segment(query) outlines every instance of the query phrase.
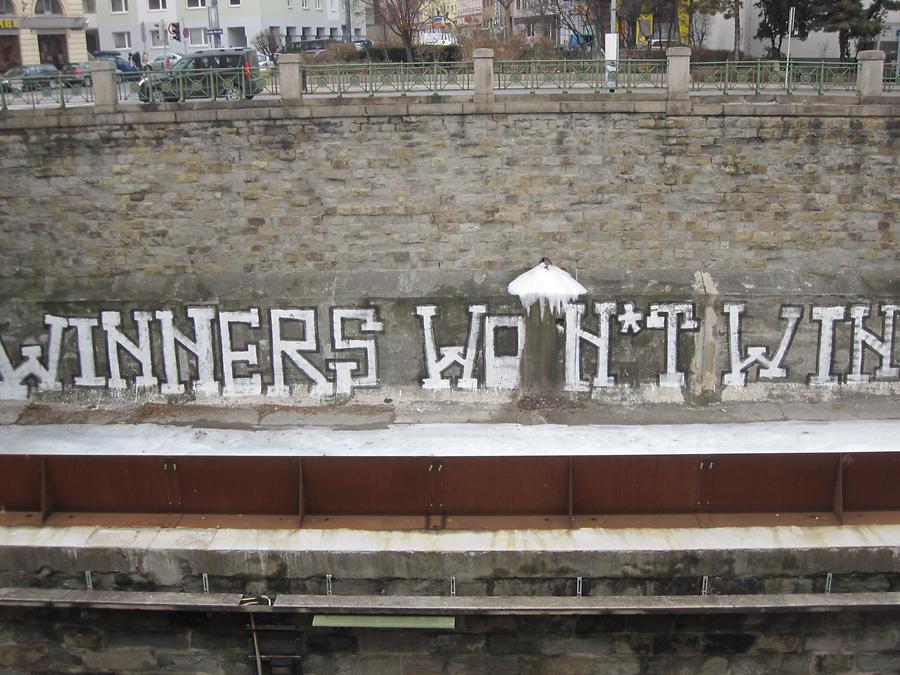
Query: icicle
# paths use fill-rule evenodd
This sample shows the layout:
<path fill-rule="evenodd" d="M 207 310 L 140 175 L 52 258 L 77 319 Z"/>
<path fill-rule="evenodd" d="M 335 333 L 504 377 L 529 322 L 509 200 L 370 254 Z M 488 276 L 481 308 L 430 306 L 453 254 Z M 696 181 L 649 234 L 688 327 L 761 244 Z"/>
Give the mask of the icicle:
<path fill-rule="evenodd" d="M 564 270 L 554 265 L 546 258 L 542 258 L 541 262 L 535 267 L 519 276 L 508 285 L 508 292 L 513 295 L 517 295 L 529 314 L 532 304 L 539 303 L 542 319 L 544 311 L 544 303 L 555 315 L 562 315 L 564 305 L 571 303 L 579 296 L 587 292 L 586 288 L 577 281 Z"/>

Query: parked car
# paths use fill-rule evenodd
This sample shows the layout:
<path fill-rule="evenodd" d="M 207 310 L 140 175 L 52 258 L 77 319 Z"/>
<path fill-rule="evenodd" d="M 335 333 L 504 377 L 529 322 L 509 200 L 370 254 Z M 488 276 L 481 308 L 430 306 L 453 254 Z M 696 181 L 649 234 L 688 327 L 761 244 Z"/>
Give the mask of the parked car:
<path fill-rule="evenodd" d="M 119 79 L 132 81 L 136 81 L 143 77 L 143 69 L 136 66 L 128 60 L 119 56 L 99 56 L 94 60 L 109 61 L 114 63 Z"/>
<path fill-rule="evenodd" d="M 14 67 L 6 71 L 0 80 L 0 91 L 7 93 L 13 93 L 17 91 L 37 91 L 47 88 L 54 88 L 58 86 L 60 81 L 60 71 L 52 64 L 37 64 Z"/>
<path fill-rule="evenodd" d="M 65 65 L 62 71 L 64 86 L 71 87 L 76 86 L 91 87 L 90 62 L 78 62 Z"/>
<path fill-rule="evenodd" d="M 358 38 L 351 41 L 358 50 L 362 50 L 372 48 L 373 44 L 372 40 L 366 39 Z"/>
<path fill-rule="evenodd" d="M 251 48 L 227 48 L 204 50 L 192 53 L 179 60 L 170 70 L 158 73 L 154 71 L 145 74 L 139 84 L 138 95 L 141 101 L 148 102 L 176 101 L 191 98 L 223 98 L 227 100 L 250 99 L 264 90 L 264 78 L 261 77 L 257 52 Z"/>
<path fill-rule="evenodd" d="M 260 69 L 271 69 L 277 67 L 277 61 L 270 58 L 261 52 L 257 52 L 257 57 Z"/>
<path fill-rule="evenodd" d="M 145 67 L 145 70 L 153 70 L 160 71 L 169 69 L 183 57 L 179 54 L 175 53 L 164 55 L 160 55 L 151 60 Z"/>
<path fill-rule="evenodd" d="M 112 50 L 99 50 L 91 54 L 92 57 L 98 59 L 102 57 L 120 57 L 122 56 L 121 52 Z"/>

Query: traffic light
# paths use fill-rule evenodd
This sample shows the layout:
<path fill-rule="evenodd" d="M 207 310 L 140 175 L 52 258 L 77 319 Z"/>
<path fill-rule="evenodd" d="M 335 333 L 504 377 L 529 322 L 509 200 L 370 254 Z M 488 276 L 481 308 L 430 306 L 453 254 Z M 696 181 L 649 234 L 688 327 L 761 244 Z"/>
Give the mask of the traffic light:
<path fill-rule="evenodd" d="M 168 33 L 171 38 L 177 41 L 181 41 L 180 28 L 180 22 L 173 22 L 168 24 Z"/>

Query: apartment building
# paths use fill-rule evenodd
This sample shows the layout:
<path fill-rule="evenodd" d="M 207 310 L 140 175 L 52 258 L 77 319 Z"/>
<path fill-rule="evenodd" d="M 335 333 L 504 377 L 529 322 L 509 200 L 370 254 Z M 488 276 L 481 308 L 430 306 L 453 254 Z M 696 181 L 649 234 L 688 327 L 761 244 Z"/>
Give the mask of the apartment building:
<path fill-rule="evenodd" d="M 89 24 L 88 41 L 91 50 L 117 50 L 123 53 L 145 52 L 150 60 L 161 54 L 175 52 L 183 54 L 212 47 L 238 47 L 250 45 L 257 32 L 270 28 L 278 32 L 284 44 L 303 39 L 324 38 L 340 39 L 343 33 L 344 15 L 342 0 L 90 0 L 93 13 L 87 15 Z M 179 40 L 160 33 L 156 28 L 161 22 L 165 27 L 177 23 Z M 360 15 L 351 21 L 353 35 L 359 35 L 364 25 L 364 19 Z"/>
<path fill-rule="evenodd" d="M 59 65 L 86 58 L 85 25 L 81 0 L 0 0 L 0 73 L 13 65 L 44 63 L 53 63 Z"/>

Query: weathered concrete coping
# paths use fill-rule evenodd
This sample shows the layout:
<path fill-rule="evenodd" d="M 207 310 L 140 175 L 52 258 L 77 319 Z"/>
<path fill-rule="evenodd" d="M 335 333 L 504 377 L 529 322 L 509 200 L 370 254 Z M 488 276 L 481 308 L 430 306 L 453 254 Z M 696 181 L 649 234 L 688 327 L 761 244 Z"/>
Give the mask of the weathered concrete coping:
<path fill-rule="evenodd" d="M 86 591 L 56 589 L 4 588 L 0 590 L 0 607 L 72 607 L 156 611 L 198 611 L 313 614 L 318 613 L 375 615 L 582 615 L 605 614 L 698 614 L 865 611 L 894 610 L 900 608 L 900 592 L 828 594 L 667 596 L 515 597 L 477 597 L 321 595 L 278 595 L 272 605 L 241 605 L 242 594 L 219 594 L 152 592 Z"/>
<path fill-rule="evenodd" d="M 653 114 L 672 116 L 700 115 L 709 116 L 900 117 L 900 100 L 886 97 L 868 99 L 863 105 L 854 97 L 828 101 L 818 97 L 790 96 L 709 96 L 675 101 L 667 100 L 664 94 L 626 94 L 508 95 L 496 98 L 490 103 L 478 103 L 472 100 L 445 96 L 410 97 L 382 99 L 346 98 L 319 99 L 304 106 L 285 105 L 276 101 L 250 101 L 224 107 L 213 102 L 192 102 L 150 105 L 121 105 L 116 112 L 97 112 L 90 108 L 7 111 L 0 114 L 0 129 L 63 128 L 94 126 L 120 126 L 124 124 L 166 124 L 196 122 L 221 122 L 263 120 L 289 120 L 356 117 L 363 118 L 462 115 L 563 114 Z"/>
<path fill-rule="evenodd" d="M 148 424 L 0 425 L 0 445 L 5 455 L 178 456 L 398 457 L 563 456 L 653 456 L 666 455 L 852 453 L 897 452 L 900 448 L 900 420 L 848 420 L 807 422 L 796 421 L 707 424 L 599 425 L 445 424 L 396 424 L 374 429 L 343 430 L 322 426 L 262 429 L 205 429 L 201 434 L 191 427 Z"/>

